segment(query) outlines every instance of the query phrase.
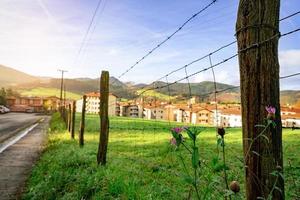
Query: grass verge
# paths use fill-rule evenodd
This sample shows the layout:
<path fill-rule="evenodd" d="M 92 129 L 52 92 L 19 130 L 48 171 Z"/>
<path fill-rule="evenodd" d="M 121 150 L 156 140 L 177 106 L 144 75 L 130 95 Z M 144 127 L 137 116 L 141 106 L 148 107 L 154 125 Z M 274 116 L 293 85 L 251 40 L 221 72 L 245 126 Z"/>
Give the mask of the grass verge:
<path fill-rule="evenodd" d="M 188 164 L 190 161 L 183 150 L 175 151 L 169 144 L 170 135 L 169 128 L 179 124 L 175 123 L 170 125 L 166 122 L 160 121 L 153 121 L 115 117 L 110 119 L 111 123 L 110 136 L 108 150 L 108 162 L 106 167 L 96 165 L 96 156 L 99 138 L 99 119 L 97 115 L 87 115 L 86 122 L 85 144 L 83 148 L 79 147 L 77 140 L 70 140 L 70 134 L 64 130 L 64 125 L 57 113 L 52 116 L 50 128 L 48 145 L 40 160 L 33 170 L 27 185 L 27 189 L 22 199 L 165 199 L 179 200 L 188 198 L 195 199 L 195 195 L 188 184 L 184 180 L 184 171 L 177 156 L 181 153 Z M 223 176 L 219 151 L 217 149 L 215 132 L 214 128 L 207 128 L 199 135 L 198 143 L 202 165 L 199 185 L 201 195 L 206 194 L 207 199 L 224 199 L 223 195 L 225 194 Z M 283 136 L 284 146 L 286 193 L 286 199 L 293 199 L 300 184 L 300 164 L 299 151 L 300 147 L 299 130 L 294 131 L 284 130 Z M 235 196 L 235 199 L 244 199 L 244 177 L 243 164 L 238 160 L 242 158 L 241 129 L 226 129 L 226 149 L 229 181 L 236 180 L 241 183 L 241 192 Z M 78 128 L 79 116 L 76 123 Z M 293 165 L 288 166 L 289 160 Z"/>

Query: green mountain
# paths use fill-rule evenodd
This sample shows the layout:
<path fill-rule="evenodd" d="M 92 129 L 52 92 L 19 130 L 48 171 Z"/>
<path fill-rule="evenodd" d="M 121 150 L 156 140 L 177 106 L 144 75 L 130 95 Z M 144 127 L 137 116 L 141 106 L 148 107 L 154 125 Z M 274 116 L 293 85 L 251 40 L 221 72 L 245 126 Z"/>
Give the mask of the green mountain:
<path fill-rule="evenodd" d="M 81 78 L 77 79 L 64 79 L 64 83 L 66 86 L 67 91 L 78 94 L 82 95 L 85 93 L 91 92 L 98 91 L 100 90 L 100 86 L 99 79 L 96 79 Z M 130 90 L 128 86 L 117 80 L 117 82 L 114 77 L 110 77 L 110 83 L 114 83 L 110 85 L 110 92 L 111 92 L 120 97 L 127 98 L 134 98 L 136 95 L 134 90 Z M 56 78 L 51 78 L 51 79 L 32 82 L 24 84 L 18 86 L 18 89 L 25 90 L 31 89 L 39 87 L 46 88 L 53 88 L 60 89 L 61 85 L 61 80 Z"/>
<path fill-rule="evenodd" d="M 214 82 L 206 81 L 198 83 L 189 83 L 191 84 L 185 83 L 176 83 L 171 85 L 167 87 L 167 83 L 163 82 L 155 82 L 146 87 L 149 88 L 157 87 L 159 88 L 155 91 L 168 95 L 169 94 L 172 96 L 180 96 L 187 97 L 191 95 L 193 96 L 206 97 L 210 95 L 207 93 L 210 93 L 214 91 Z M 217 90 L 222 90 L 234 87 L 235 86 L 221 83 L 216 83 L 216 86 Z M 231 89 L 226 92 L 237 92 L 240 90 L 238 89 Z"/>
<path fill-rule="evenodd" d="M 214 83 L 209 81 L 203 81 L 205 82 L 186 84 L 188 83 L 175 83 L 166 88 L 167 82 L 156 82 L 149 84 L 134 84 L 131 82 L 124 83 L 114 77 L 110 77 L 110 91 L 121 98 L 132 99 L 137 97 L 138 93 L 149 88 L 149 92 L 144 93 L 144 97 L 155 97 L 162 100 L 166 100 L 169 95 L 169 93 L 173 100 L 186 100 L 190 95 L 190 90 L 192 96 L 197 96 L 204 101 L 214 101 Z M 39 92 L 44 95 L 48 93 L 51 94 L 57 93 L 60 89 L 61 80 L 57 78 L 43 77 L 35 77 L 2 65 L 0 65 L 0 87 L 10 87 L 18 91 L 22 94 L 31 94 L 38 95 Z M 73 79 L 65 79 L 66 88 L 70 95 L 78 97 L 88 92 L 99 91 L 100 84 L 99 79 L 83 78 L 77 78 Z M 235 86 L 221 83 L 216 83 L 217 91 L 226 90 L 217 94 L 218 100 L 222 102 L 240 102 L 240 97 L 239 88 L 225 90 Z M 300 90 L 288 90 L 284 91 L 281 91 L 281 104 L 284 105 L 288 104 L 293 105 L 300 105 Z M 156 87 L 159 89 L 152 89 Z"/>

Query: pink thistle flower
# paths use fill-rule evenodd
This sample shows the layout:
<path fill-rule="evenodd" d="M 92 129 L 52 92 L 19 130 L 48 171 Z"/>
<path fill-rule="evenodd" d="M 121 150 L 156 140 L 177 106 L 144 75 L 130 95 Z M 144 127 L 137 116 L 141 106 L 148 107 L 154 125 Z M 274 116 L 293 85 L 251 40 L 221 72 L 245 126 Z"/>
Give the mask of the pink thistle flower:
<path fill-rule="evenodd" d="M 265 108 L 269 115 L 270 114 L 275 114 L 276 111 L 275 107 L 270 106 L 266 106 Z"/>
<path fill-rule="evenodd" d="M 178 134 L 184 130 L 180 127 L 176 127 L 171 129 L 172 131 L 177 133 Z"/>
<path fill-rule="evenodd" d="M 266 106 L 265 108 L 268 113 L 267 118 L 268 119 L 272 120 L 276 118 L 275 117 L 276 108 L 271 106 Z"/>

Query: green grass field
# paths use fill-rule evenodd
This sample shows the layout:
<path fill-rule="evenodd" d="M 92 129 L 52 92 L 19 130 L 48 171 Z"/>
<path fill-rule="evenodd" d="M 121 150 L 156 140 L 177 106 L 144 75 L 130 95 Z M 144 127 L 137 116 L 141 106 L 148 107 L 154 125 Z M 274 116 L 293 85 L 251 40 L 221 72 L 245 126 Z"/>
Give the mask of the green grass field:
<path fill-rule="evenodd" d="M 36 88 L 23 90 L 18 90 L 19 93 L 23 96 L 43 96 L 41 97 L 55 96 L 59 97 L 60 93 L 60 90 L 55 88 L 49 88 L 40 87 Z M 74 93 L 70 92 L 66 92 L 66 97 L 69 99 L 77 100 L 81 98 L 81 95 Z"/>
<path fill-rule="evenodd" d="M 97 166 L 96 159 L 99 137 L 99 119 L 97 115 L 86 115 L 86 123 L 85 144 L 83 148 L 79 148 L 77 134 L 75 140 L 70 140 L 70 134 L 64 130 L 64 126 L 57 113 L 52 118 L 48 144 L 40 160 L 33 170 L 22 199 L 142 199 L 170 199 L 174 200 L 191 199 L 195 199 L 195 194 L 191 188 L 184 180 L 184 171 L 178 155 L 187 155 L 183 149 L 175 151 L 169 142 L 171 136 L 169 129 L 182 124 L 171 124 L 161 121 L 149 121 L 141 119 L 132 119 L 116 117 L 110 119 L 111 126 L 108 150 L 108 162 L 106 167 Z M 224 199 L 223 195 L 227 192 L 224 189 L 223 173 L 220 169 L 220 155 L 217 150 L 215 128 L 206 128 L 199 136 L 197 143 L 199 148 L 201 162 L 199 187 L 202 198 L 205 194 L 207 199 Z M 300 185 L 300 137 L 300 130 L 284 130 L 283 134 L 284 154 L 284 166 L 286 199 L 296 199 L 295 195 Z M 236 180 L 241 183 L 241 191 L 233 199 L 244 199 L 244 176 L 243 165 L 239 159 L 242 159 L 241 129 L 229 128 L 226 132 L 225 139 L 229 181 Z M 76 131 L 78 129 L 80 115 L 77 115 Z M 189 157 L 185 157 L 186 163 L 190 163 Z M 292 163 L 290 167 L 288 161 Z"/>

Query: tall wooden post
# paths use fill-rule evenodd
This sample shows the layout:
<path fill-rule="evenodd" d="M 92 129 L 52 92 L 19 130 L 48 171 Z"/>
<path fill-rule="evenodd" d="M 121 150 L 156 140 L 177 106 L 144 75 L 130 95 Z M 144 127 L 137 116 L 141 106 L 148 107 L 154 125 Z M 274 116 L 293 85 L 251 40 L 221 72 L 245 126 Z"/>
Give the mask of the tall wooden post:
<path fill-rule="evenodd" d="M 67 128 L 68 128 L 67 125 L 67 115 L 66 102 L 65 104 L 66 100 L 66 86 L 64 83 L 64 89 L 63 104 L 63 116 L 66 127 Z"/>
<path fill-rule="evenodd" d="M 97 160 L 98 164 L 105 165 L 106 163 L 106 158 L 108 142 L 109 134 L 109 124 L 108 111 L 109 85 L 109 72 L 107 71 L 102 71 L 100 83 L 100 128 L 101 126 L 100 133 L 99 144 L 98 149 Z"/>
<path fill-rule="evenodd" d="M 70 129 L 71 127 L 70 133 L 71 131 L 71 138 L 74 139 L 75 135 L 75 126 L 76 110 L 76 101 L 73 101 L 72 104 L 72 110 L 71 121 L 71 125 Z"/>
<path fill-rule="evenodd" d="M 67 114 L 68 118 L 68 130 L 70 133 L 71 127 L 72 113 L 71 109 L 71 105 L 69 102 L 68 107 L 68 116 Z"/>
<path fill-rule="evenodd" d="M 82 109 L 82 113 L 80 125 L 79 141 L 79 145 L 82 147 L 84 144 L 84 138 L 85 122 L 85 118 L 86 102 L 86 95 L 83 95 Z"/>
<path fill-rule="evenodd" d="M 254 1 L 244 0 L 240 0 L 236 28 L 236 33 L 238 44 L 239 54 L 240 76 L 243 135 L 243 146 L 245 159 L 246 183 L 245 181 L 247 199 L 252 200 L 261 197 L 265 199 L 272 197 L 273 200 L 284 199 L 284 179 L 280 176 L 274 176 L 274 172 L 278 174 L 278 171 L 283 172 L 282 134 L 279 97 L 280 93 L 279 86 L 278 38 L 276 36 L 279 32 L 279 20 L 280 0 L 260 0 Z M 268 139 L 257 136 L 262 132 L 262 128 L 254 125 L 263 124 L 267 114 L 264 106 L 272 106 L 276 108 L 275 118 L 276 128 L 270 127 L 264 134 Z M 250 46 L 254 48 L 246 48 Z"/>

